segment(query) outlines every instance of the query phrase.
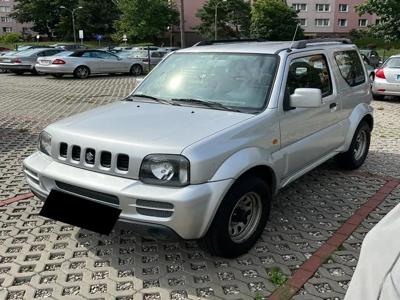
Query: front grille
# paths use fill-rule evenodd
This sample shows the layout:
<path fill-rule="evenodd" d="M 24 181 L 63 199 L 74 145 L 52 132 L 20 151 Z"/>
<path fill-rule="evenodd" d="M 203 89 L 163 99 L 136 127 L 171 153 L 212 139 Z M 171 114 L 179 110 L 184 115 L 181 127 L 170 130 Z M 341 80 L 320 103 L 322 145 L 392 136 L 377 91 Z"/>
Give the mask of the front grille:
<path fill-rule="evenodd" d="M 116 196 L 103 193 L 83 188 L 72 185 L 58 181 L 56 181 L 56 186 L 65 191 L 69 192 L 86 197 L 93 199 L 98 200 L 112 204 L 119 205 L 119 200 Z"/>
<path fill-rule="evenodd" d="M 78 161 L 80 161 L 81 148 L 78 146 L 73 146 L 72 148 L 72 152 L 71 156 L 73 160 Z"/>
<path fill-rule="evenodd" d="M 74 163 L 75 166 L 78 161 L 83 167 L 98 168 L 102 171 L 113 172 L 120 174 L 124 174 L 128 172 L 130 167 L 131 159 L 129 155 L 122 153 L 115 154 L 108 151 L 104 151 L 101 149 L 97 149 L 89 147 L 87 148 L 80 145 L 68 144 L 65 142 L 60 142 L 59 147 L 59 158 L 62 158 L 63 161 L 67 160 L 68 161 Z M 111 170 L 104 170 L 104 168 L 109 169 Z"/>
<path fill-rule="evenodd" d="M 129 167 L 129 156 L 125 154 L 119 154 L 117 160 L 117 168 L 120 170 L 124 171 L 128 171 Z"/>
<path fill-rule="evenodd" d="M 101 155 L 100 162 L 103 167 L 110 168 L 111 166 L 111 153 L 107 151 L 105 151 L 101 153 Z"/>
<path fill-rule="evenodd" d="M 64 158 L 68 157 L 67 156 L 68 149 L 68 145 L 65 143 L 60 143 L 60 156 Z"/>

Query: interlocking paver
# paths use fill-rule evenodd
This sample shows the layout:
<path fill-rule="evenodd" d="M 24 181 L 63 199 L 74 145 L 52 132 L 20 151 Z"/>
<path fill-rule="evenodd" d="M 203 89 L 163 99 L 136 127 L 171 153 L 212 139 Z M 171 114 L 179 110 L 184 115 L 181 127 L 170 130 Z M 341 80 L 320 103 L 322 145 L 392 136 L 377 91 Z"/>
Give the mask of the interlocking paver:
<path fill-rule="evenodd" d="M 277 286 L 270 280 L 271 271 L 278 269 L 280 273 L 289 277 L 363 204 L 379 190 L 386 180 L 369 174 L 390 176 L 400 179 L 399 166 L 400 156 L 399 137 L 400 103 L 390 102 L 375 102 L 376 120 L 370 155 L 360 172 L 343 172 L 337 169 L 333 162 L 327 163 L 282 190 L 274 203 L 270 220 L 260 240 L 249 253 L 237 259 L 228 260 L 209 256 L 199 248 L 197 243 L 192 241 L 164 242 L 141 236 L 128 229 L 117 228 L 108 237 L 38 216 L 42 204 L 37 198 L 31 198 L 0 207 L 0 299 L 39 299 L 46 296 L 55 299 L 198 299 L 202 298 L 223 299 L 252 299 L 258 295 L 270 295 Z M 28 192 L 22 172 L 21 163 L 24 158 L 36 150 L 37 135 L 46 125 L 58 119 L 120 99 L 131 91 L 135 84 L 135 78 L 128 76 L 111 77 L 107 76 L 91 78 L 87 80 L 56 79 L 39 76 L 17 76 L 2 73 L 0 82 L 0 200 Z M 355 267 L 362 238 L 399 200 L 397 191 L 380 205 L 327 261 L 299 292 L 296 298 L 301 299 L 342 298 Z"/>

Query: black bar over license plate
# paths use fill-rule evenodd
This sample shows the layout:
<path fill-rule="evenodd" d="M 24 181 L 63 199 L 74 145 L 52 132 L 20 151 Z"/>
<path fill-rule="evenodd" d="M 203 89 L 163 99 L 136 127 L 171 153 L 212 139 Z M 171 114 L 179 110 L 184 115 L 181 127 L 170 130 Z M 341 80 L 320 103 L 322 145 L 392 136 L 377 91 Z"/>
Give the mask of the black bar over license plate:
<path fill-rule="evenodd" d="M 103 234 L 109 234 L 117 221 L 121 212 L 121 209 L 105 205 L 76 196 L 64 193 L 56 190 L 52 190 L 47 198 L 39 215 L 49 218 L 86 229 Z"/>

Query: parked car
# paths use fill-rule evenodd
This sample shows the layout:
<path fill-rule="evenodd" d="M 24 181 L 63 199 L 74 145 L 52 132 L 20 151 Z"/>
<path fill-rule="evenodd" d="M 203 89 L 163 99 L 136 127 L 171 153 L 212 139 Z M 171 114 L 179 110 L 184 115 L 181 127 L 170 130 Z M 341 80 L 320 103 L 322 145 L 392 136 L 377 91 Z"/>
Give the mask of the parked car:
<path fill-rule="evenodd" d="M 372 92 L 375 100 L 383 100 L 385 96 L 400 96 L 400 55 L 395 55 L 388 58 L 382 66 L 375 71 L 375 76 L 374 81 L 372 85 Z"/>
<path fill-rule="evenodd" d="M 131 73 L 136 76 L 138 76 L 144 74 L 145 71 L 149 71 L 148 68 L 148 64 L 141 59 L 136 57 L 131 56 L 132 52 L 130 51 L 122 51 L 115 54 L 122 59 L 131 61 L 132 65 L 132 71 Z"/>
<path fill-rule="evenodd" d="M 184 239 L 201 239 L 200 244 L 213 255 L 235 257 L 247 252 L 256 242 L 264 230 L 271 208 L 272 198 L 279 190 L 327 160 L 335 157 L 342 168 L 355 169 L 362 165 L 368 153 L 373 122 L 370 85 L 361 57 L 355 45 L 344 39 L 327 39 L 290 42 L 260 42 L 238 41 L 215 44 L 209 42 L 170 53 L 124 100 L 56 122 L 46 127 L 39 137 L 39 151 L 23 161 L 26 178 L 33 193 L 46 202 L 41 213 L 56 219 L 106 234 L 110 232 L 118 220 L 139 227 L 158 239 L 166 239 L 177 236 Z"/>
<path fill-rule="evenodd" d="M 35 49 L 30 49 L 13 53 L 9 55 L 5 55 L 0 57 L 0 69 L 7 70 L 16 74 L 20 75 L 24 73 L 29 72 L 37 75 L 38 71 L 35 67 L 36 62 L 39 57 L 48 56 L 54 55 L 64 51 L 64 50 L 60 49 L 48 48 L 33 48 Z"/>
<path fill-rule="evenodd" d="M 18 47 L 17 45 L 16 51 L 23 51 L 31 49 L 48 48 L 53 48 L 52 46 L 40 45 L 19 45 Z"/>
<path fill-rule="evenodd" d="M 158 50 L 158 51 L 171 52 L 179 50 L 181 48 L 175 47 L 160 47 Z"/>
<path fill-rule="evenodd" d="M 135 58 L 140 60 L 144 63 L 148 65 L 149 63 L 149 51 L 150 53 L 150 65 L 153 66 L 157 65 L 163 58 L 169 52 L 163 51 L 153 50 L 147 51 L 149 50 L 135 50 L 133 51 L 128 51 L 128 53 L 124 54 L 131 58 Z"/>
<path fill-rule="evenodd" d="M 88 49 L 88 47 L 84 45 L 80 44 L 55 44 L 50 46 L 58 49 L 62 49 L 68 51 L 73 51 L 83 49 Z"/>
<path fill-rule="evenodd" d="M 379 55 L 377 51 L 369 49 L 360 49 L 360 53 L 365 56 L 368 60 L 368 62 L 367 63 L 375 68 L 379 67 L 382 62 L 382 60 Z"/>
<path fill-rule="evenodd" d="M 49 74 L 55 77 L 59 78 L 65 75 L 72 75 L 77 78 L 83 79 L 93 74 L 103 74 L 126 73 L 137 74 L 137 63 L 128 59 L 123 59 L 112 53 L 99 50 L 77 50 L 77 51 L 65 53 L 59 56 L 45 57 L 38 59 L 36 66 L 36 70 L 46 74 Z"/>

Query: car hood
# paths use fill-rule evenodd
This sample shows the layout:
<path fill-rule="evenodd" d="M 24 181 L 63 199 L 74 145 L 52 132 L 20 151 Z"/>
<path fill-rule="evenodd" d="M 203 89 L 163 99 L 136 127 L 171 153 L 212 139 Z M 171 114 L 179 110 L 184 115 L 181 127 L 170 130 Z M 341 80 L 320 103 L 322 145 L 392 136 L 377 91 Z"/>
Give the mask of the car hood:
<path fill-rule="evenodd" d="M 166 104 L 122 101 L 108 105 L 61 120 L 49 126 L 46 130 L 57 140 L 90 146 L 96 144 L 104 149 L 119 151 L 128 151 L 146 154 L 155 153 L 181 153 L 186 147 L 219 131 L 252 117 L 254 115 L 242 113 L 194 107 L 166 105 Z"/>

